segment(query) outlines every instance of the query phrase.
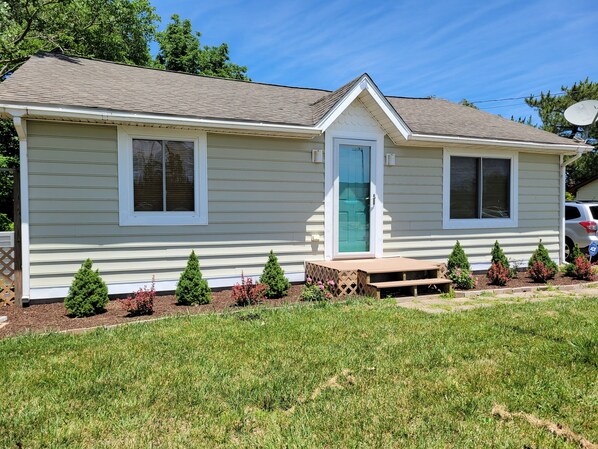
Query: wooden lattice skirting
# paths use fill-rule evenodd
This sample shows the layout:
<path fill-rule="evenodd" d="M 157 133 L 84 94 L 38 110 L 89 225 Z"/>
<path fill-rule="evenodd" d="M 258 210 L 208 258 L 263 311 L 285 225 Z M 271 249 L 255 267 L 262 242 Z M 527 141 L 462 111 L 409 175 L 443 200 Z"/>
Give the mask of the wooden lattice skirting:
<path fill-rule="evenodd" d="M 358 295 L 357 270 L 340 270 L 322 266 L 317 264 L 306 262 L 305 266 L 306 276 L 310 278 L 315 282 L 320 281 L 324 283 L 332 279 L 335 283 L 335 288 L 334 292 L 335 296 L 340 297 Z"/>
<path fill-rule="evenodd" d="M 14 262 L 15 254 L 14 247 L 2 247 L 0 250 L 0 305 L 8 304 L 13 302 L 15 298 L 14 285 L 14 279 L 15 275 Z"/>

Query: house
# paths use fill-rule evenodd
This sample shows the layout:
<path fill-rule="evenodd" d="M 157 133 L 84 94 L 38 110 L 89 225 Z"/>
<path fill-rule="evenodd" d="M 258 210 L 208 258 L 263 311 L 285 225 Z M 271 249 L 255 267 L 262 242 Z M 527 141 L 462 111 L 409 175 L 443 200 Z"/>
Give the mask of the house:
<path fill-rule="evenodd" d="M 576 185 L 571 189 L 571 193 L 574 195 L 576 200 L 587 201 L 598 201 L 598 175 L 596 175 L 581 182 Z"/>
<path fill-rule="evenodd" d="M 444 260 L 458 238 L 477 270 L 489 266 L 491 244 L 498 239 L 510 257 L 526 261 L 541 238 L 555 260 L 564 258 L 559 249 L 563 238 L 564 158 L 590 149 L 552 134 L 487 113 L 439 99 L 384 96 L 367 73 L 359 76 L 334 92 L 197 76 L 68 56 L 41 53 L 32 57 L 0 87 L 0 115 L 13 119 L 21 141 L 22 297 L 32 300 L 63 297 L 83 259 L 92 258 L 113 293 L 127 293 L 148 282 L 155 273 L 157 290 L 173 290 L 191 249 L 198 251 L 204 275 L 213 287 L 229 286 L 237 282 L 242 271 L 247 275 L 260 274 L 269 249 L 275 250 L 291 282 L 304 280 L 304 261 L 399 256 L 427 260 Z"/>

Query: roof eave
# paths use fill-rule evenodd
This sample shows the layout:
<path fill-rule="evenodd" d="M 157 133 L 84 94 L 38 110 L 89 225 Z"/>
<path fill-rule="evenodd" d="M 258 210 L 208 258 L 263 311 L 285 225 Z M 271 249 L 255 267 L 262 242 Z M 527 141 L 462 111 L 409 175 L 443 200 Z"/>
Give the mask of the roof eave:
<path fill-rule="evenodd" d="M 453 144 L 466 144 L 485 145 L 518 148 L 533 151 L 561 153 L 566 154 L 591 151 L 593 147 L 587 145 L 577 144 L 560 144 L 509 140 L 466 137 L 412 133 L 408 140 L 423 142 Z"/>
<path fill-rule="evenodd" d="M 311 126 L 228 120 L 207 119 L 192 117 L 160 115 L 108 110 L 73 107 L 57 107 L 49 105 L 5 104 L 0 104 L 0 116 L 9 117 L 17 115 L 27 118 L 92 121 L 107 124 L 122 123 L 129 124 L 199 128 L 210 130 L 227 130 L 241 132 L 261 133 L 287 135 L 293 137 L 316 137 L 322 133 Z"/>

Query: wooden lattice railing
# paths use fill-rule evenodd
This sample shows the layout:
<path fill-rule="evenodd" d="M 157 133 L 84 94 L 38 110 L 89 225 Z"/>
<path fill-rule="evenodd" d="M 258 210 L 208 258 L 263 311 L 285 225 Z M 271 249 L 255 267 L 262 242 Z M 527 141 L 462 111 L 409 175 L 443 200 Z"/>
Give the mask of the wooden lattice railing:
<path fill-rule="evenodd" d="M 15 296 L 14 286 L 15 272 L 15 254 L 14 247 L 0 247 L 0 306 L 9 304 L 14 302 Z"/>

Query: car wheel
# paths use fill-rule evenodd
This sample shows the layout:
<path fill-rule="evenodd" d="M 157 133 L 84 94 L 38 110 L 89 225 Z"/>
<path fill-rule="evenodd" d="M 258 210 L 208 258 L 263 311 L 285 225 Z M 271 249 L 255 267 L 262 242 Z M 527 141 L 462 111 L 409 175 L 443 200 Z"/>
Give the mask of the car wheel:
<path fill-rule="evenodd" d="M 565 241 L 565 246 L 564 250 L 565 254 L 565 260 L 570 263 L 571 253 L 574 246 L 572 239 L 566 238 Z"/>

